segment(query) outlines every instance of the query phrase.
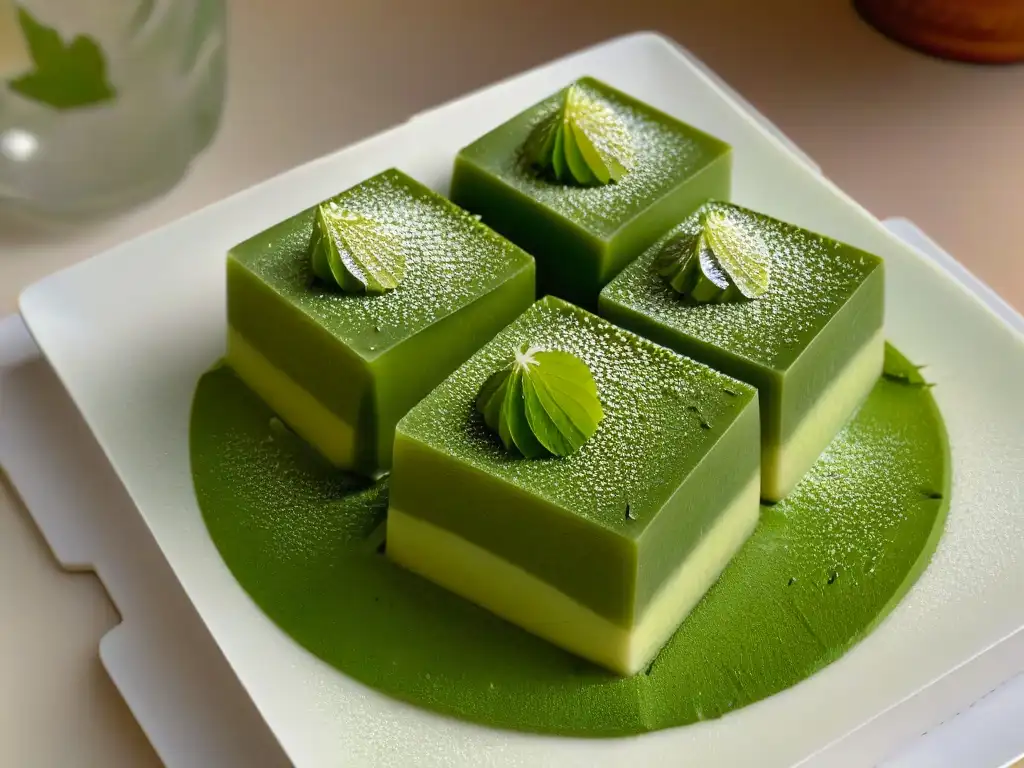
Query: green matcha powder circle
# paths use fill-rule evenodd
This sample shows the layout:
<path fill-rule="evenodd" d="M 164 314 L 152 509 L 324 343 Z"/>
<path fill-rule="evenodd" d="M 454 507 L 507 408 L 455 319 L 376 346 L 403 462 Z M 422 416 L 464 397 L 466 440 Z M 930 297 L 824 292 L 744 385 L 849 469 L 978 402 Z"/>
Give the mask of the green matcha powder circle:
<path fill-rule="evenodd" d="M 191 420 L 191 460 L 196 495 L 212 539 L 238 582 L 267 615 L 297 642 L 345 674 L 394 697 L 444 714 L 492 727 L 568 736 L 609 737 L 632 735 L 717 717 L 790 687 L 834 661 L 863 637 L 895 606 L 926 566 L 942 531 L 949 492 L 948 448 L 942 420 L 927 386 L 907 360 L 889 346 L 885 374 L 860 410 L 787 499 L 764 508 L 756 532 L 646 671 L 625 680 L 565 652 L 391 563 L 384 555 L 387 484 L 368 486 L 330 467 L 277 420 L 271 411 L 225 366 L 205 374 L 197 386 Z"/>

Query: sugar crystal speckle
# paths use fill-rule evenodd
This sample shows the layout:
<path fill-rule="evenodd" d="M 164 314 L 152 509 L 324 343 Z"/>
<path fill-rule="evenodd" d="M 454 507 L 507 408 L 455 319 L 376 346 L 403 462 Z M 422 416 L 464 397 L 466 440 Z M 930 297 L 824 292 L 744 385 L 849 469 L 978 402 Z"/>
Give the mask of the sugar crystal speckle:
<path fill-rule="evenodd" d="M 834 247 L 836 243 L 791 225 L 736 206 L 713 202 L 694 213 L 639 257 L 602 291 L 602 299 L 628 308 L 674 330 L 765 365 L 784 367 L 802 351 L 810 337 L 822 329 L 879 263 L 875 257 L 848 246 Z M 702 210 L 726 210 L 738 228 L 757 232 L 771 259 L 772 278 L 767 292 L 755 300 L 696 305 L 684 302 L 656 271 L 653 265 L 664 244 L 675 237 L 697 238 Z"/>
<path fill-rule="evenodd" d="M 635 520 L 647 521 L 688 473 L 692 462 L 704 454 L 717 434 L 711 425 L 725 429 L 752 399 L 755 390 L 716 371 L 624 331 L 577 308 L 554 299 L 540 301 L 481 350 L 409 414 L 399 425 L 399 431 L 604 525 L 620 530 Z M 481 385 L 524 343 L 573 353 L 590 367 L 606 415 L 594 436 L 573 455 L 558 459 L 524 459 L 509 454 L 475 411 L 474 402 Z M 700 415 L 690 409 L 694 402 L 700 403 Z M 738 395 L 725 396 L 724 386 Z M 630 515 L 623 514 L 628 498 Z"/>
<path fill-rule="evenodd" d="M 465 149 L 463 153 L 511 186 L 598 237 L 608 238 L 660 196 L 700 171 L 723 155 L 728 148 L 717 140 L 690 127 L 669 121 L 649 107 L 587 78 L 576 83 L 576 87 L 590 98 L 608 106 L 629 133 L 634 153 L 630 170 L 617 181 L 609 184 L 585 187 L 560 183 L 536 171 L 524 153 L 527 137 L 561 107 L 564 91 L 558 92 L 496 131 L 515 133 L 521 151 L 505 153 L 500 161 L 488 150 L 490 134 Z"/>
<path fill-rule="evenodd" d="M 390 170 L 373 177 L 332 198 L 330 204 L 374 220 L 406 255 L 405 276 L 397 289 L 378 296 L 346 294 L 314 282 L 309 260 L 308 250 L 315 208 L 310 208 L 236 247 L 231 254 L 270 286 L 352 348 L 368 353 L 379 353 L 475 300 L 530 264 L 530 257 L 465 211 L 397 171 Z"/>

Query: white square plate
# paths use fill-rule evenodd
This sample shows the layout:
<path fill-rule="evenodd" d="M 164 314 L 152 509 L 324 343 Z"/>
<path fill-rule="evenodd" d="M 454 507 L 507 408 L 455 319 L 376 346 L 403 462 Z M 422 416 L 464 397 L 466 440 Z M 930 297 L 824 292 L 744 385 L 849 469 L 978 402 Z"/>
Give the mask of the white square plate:
<path fill-rule="evenodd" d="M 184 591 L 285 751 L 297 765 L 415 765 L 592 766 L 617 764 L 788 765 L 807 758 L 1024 627 L 1024 512 L 1020 493 L 1024 473 L 1024 340 L 970 292 L 895 237 L 790 149 L 671 44 L 653 35 L 635 35 L 584 51 L 461 99 L 335 154 L 310 163 L 32 286 L 20 299 L 24 319 L 98 440 Z M 887 262 L 887 336 L 916 362 L 925 362 L 949 431 L 955 469 L 948 527 L 932 564 L 904 601 L 875 632 L 835 664 L 788 691 L 717 720 L 624 740 L 574 740 L 495 731 L 438 716 L 389 699 L 349 679 L 301 649 L 263 615 L 232 578 L 208 537 L 192 492 L 187 440 L 190 404 L 196 379 L 224 353 L 224 255 L 229 247 L 270 225 L 387 167 L 396 166 L 438 190 L 446 191 L 453 157 L 460 146 L 584 73 L 592 75 L 730 142 L 735 149 L 734 200 L 884 256 Z"/>

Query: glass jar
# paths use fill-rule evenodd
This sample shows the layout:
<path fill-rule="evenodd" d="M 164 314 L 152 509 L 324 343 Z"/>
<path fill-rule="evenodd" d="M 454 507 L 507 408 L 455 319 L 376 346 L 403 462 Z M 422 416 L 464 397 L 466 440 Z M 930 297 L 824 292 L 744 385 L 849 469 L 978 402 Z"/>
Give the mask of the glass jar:
<path fill-rule="evenodd" d="M 86 2 L 75 0 L 0 0 L 0 206 L 39 212 L 92 213 L 137 203 L 167 189 L 181 178 L 193 158 L 211 141 L 219 122 L 224 95 L 226 69 L 224 0 L 121 0 L 117 2 Z"/>

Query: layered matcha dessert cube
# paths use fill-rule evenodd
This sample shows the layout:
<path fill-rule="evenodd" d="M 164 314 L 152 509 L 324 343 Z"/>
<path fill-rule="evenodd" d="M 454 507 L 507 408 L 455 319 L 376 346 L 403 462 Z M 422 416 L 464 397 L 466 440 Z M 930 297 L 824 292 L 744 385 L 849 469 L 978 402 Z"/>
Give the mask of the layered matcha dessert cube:
<path fill-rule="evenodd" d="M 710 198 L 729 199 L 732 150 L 727 144 L 671 117 L 589 76 L 580 80 L 507 121 L 458 152 L 450 188 L 453 201 L 482 216 L 485 222 L 536 256 L 539 292 L 557 295 L 588 309 L 595 308 L 599 290 L 626 264 L 683 217 Z"/>
<path fill-rule="evenodd" d="M 227 363 L 294 430 L 334 464 L 369 476 L 390 468 L 394 428 L 405 412 L 535 300 L 534 259 L 471 215 L 394 168 L 366 180 L 318 206 L 303 211 L 232 248 L 227 259 Z"/>
<path fill-rule="evenodd" d="M 884 352 L 883 329 L 884 279 L 882 260 L 867 252 L 729 203 L 709 202 L 623 270 L 600 294 L 600 314 L 620 325 L 757 387 L 760 394 L 762 455 L 762 496 L 768 501 L 778 501 L 792 489 L 868 394 L 881 374 Z"/>
<path fill-rule="evenodd" d="M 541 637 L 622 675 L 643 670 L 754 530 L 759 516 L 760 460 L 758 397 L 755 388 L 617 327 L 560 299 L 549 297 L 539 301 L 453 373 L 400 421 L 396 433 L 385 551 L 392 560 Z M 590 390 L 593 403 L 572 399 Z M 525 410 L 528 419 L 516 421 L 516 409 Z M 500 410 L 498 431 L 490 418 Z"/>

